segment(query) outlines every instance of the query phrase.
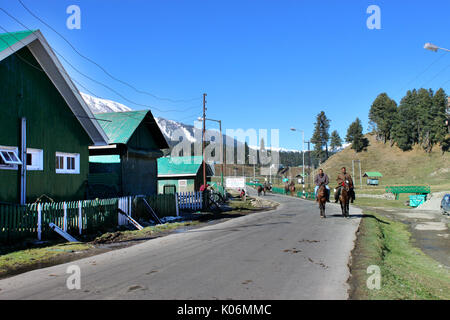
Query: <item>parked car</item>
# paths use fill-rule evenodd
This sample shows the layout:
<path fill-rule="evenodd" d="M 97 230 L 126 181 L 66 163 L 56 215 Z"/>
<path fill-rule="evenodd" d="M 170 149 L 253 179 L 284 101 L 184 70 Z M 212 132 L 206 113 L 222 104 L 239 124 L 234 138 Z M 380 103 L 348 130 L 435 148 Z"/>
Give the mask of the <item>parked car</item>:
<path fill-rule="evenodd" d="M 450 194 L 445 194 L 441 202 L 441 210 L 443 214 L 450 214 Z"/>

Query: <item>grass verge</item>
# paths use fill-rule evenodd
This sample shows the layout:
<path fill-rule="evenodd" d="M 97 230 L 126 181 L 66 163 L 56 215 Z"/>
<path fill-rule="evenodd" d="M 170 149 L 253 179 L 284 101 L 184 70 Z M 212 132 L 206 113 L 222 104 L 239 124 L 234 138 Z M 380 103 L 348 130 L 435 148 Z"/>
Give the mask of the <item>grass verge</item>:
<path fill-rule="evenodd" d="M 45 265 L 50 262 L 53 261 L 63 255 L 71 254 L 88 250 L 94 247 L 90 244 L 80 243 L 65 243 L 61 244 L 39 248 L 27 249 L 14 252 L 0 256 L 0 277 L 20 269 L 25 270 L 37 265 Z"/>
<path fill-rule="evenodd" d="M 388 300 L 437 299 L 450 299 L 450 270 L 426 255 L 421 251 L 411 245 L 409 232 L 405 224 L 387 219 L 367 210 L 361 222 L 356 245 L 352 253 L 352 257 L 350 287 L 350 299 Z M 368 278 L 367 269 L 371 265 L 376 265 L 380 267 L 381 273 L 381 288 L 369 290 L 366 284 Z"/>

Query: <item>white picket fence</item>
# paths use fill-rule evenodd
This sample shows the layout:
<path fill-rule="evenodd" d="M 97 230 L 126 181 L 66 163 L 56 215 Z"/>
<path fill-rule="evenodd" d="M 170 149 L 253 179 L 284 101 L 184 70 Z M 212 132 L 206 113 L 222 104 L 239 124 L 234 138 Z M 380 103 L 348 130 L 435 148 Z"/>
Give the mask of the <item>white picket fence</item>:
<path fill-rule="evenodd" d="M 133 215 L 132 214 L 132 198 L 131 196 L 129 197 L 123 197 L 119 198 L 118 203 L 118 207 L 123 211 L 129 216 Z M 127 218 L 122 214 L 119 211 L 118 216 L 118 224 L 119 226 L 123 225 L 127 225 L 129 222 Z"/>
<path fill-rule="evenodd" d="M 176 193 L 177 201 L 177 209 L 179 209 L 202 210 L 203 206 L 202 192 L 178 192 L 180 193 Z"/>

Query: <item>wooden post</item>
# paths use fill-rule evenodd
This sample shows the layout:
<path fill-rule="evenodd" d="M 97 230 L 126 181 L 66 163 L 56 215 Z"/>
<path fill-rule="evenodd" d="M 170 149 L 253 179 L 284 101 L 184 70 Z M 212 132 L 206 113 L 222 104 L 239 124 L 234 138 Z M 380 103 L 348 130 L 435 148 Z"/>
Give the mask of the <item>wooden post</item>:
<path fill-rule="evenodd" d="M 78 221 L 79 233 L 81 236 L 82 232 L 82 203 L 80 200 L 78 203 Z"/>
<path fill-rule="evenodd" d="M 41 203 L 38 203 L 37 212 L 38 210 L 38 222 L 37 226 L 38 240 L 41 240 L 42 224 L 42 210 Z"/>
<path fill-rule="evenodd" d="M 66 232 L 67 232 L 67 204 L 65 201 L 63 204 L 64 215 L 63 226 L 63 231 Z"/>
<path fill-rule="evenodd" d="M 179 211 L 178 200 L 178 196 L 176 192 L 174 194 L 175 198 L 176 214 L 176 216 L 179 216 Z"/>

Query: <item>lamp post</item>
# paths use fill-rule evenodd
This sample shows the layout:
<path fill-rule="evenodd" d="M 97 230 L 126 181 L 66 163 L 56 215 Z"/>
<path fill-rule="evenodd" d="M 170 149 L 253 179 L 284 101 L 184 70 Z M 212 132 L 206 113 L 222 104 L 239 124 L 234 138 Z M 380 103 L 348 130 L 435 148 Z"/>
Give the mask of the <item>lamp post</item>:
<path fill-rule="evenodd" d="M 207 120 L 210 121 L 218 122 L 219 124 L 220 135 L 221 143 L 221 153 L 220 151 L 221 159 L 221 163 L 222 161 L 221 168 L 221 183 L 223 190 L 223 192 L 225 192 L 224 183 L 224 174 L 223 176 L 224 171 L 225 155 L 223 151 L 223 140 L 222 129 L 221 120 L 217 120 L 208 118 L 203 118 L 199 117 L 198 120 L 201 121 Z"/>
<path fill-rule="evenodd" d="M 445 48 L 439 47 L 431 43 L 427 43 L 424 45 L 424 49 L 425 49 L 436 52 L 439 50 L 444 50 L 442 51 L 450 52 L 450 50 Z"/>
<path fill-rule="evenodd" d="M 302 182 L 303 194 L 305 194 L 305 182 L 304 184 L 305 176 L 305 171 L 304 150 L 304 142 L 305 144 L 304 137 L 304 130 L 301 130 L 294 128 L 289 129 L 292 131 L 301 131 L 302 133 Z"/>

